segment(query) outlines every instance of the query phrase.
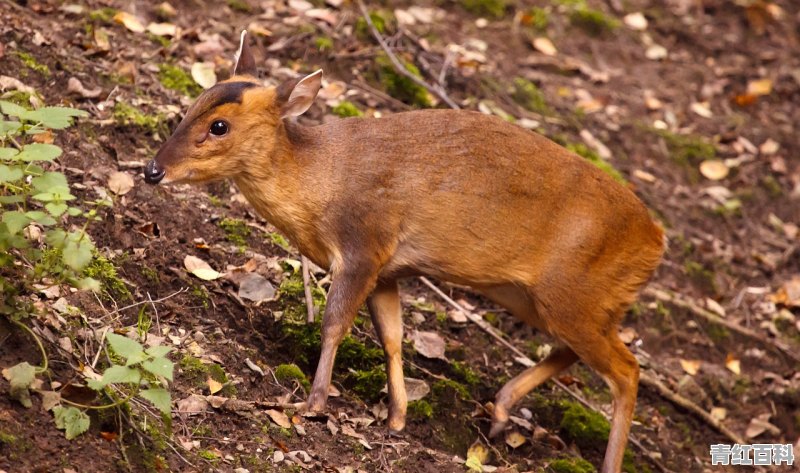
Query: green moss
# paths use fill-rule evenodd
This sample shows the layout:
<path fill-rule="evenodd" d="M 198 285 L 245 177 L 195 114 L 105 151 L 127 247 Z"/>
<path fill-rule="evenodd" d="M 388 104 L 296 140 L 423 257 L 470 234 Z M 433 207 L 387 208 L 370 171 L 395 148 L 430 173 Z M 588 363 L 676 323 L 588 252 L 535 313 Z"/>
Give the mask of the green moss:
<path fill-rule="evenodd" d="M 592 473 L 596 472 L 595 467 L 587 461 L 581 458 L 562 458 L 550 462 L 548 466 L 548 471 L 555 473 Z"/>
<path fill-rule="evenodd" d="M 227 5 L 235 12 L 247 13 L 251 13 L 252 9 L 250 5 L 245 1 L 243 0 L 226 0 Z"/>
<path fill-rule="evenodd" d="M 0 97 L 2 100 L 11 102 L 26 108 L 31 108 L 31 100 L 32 94 L 30 93 L 16 90 L 3 93 Z"/>
<path fill-rule="evenodd" d="M 730 340 L 731 335 L 729 330 L 725 327 L 717 324 L 709 324 L 707 327 L 706 332 L 709 338 L 716 344 L 721 343 L 725 341 Z"/>
<path fill-rule="evenodd" d="M 528 110 L 543 115 L 548 115 L 552 113 L 551 109 L 548 105 L 545 97 L 542 91 L 532 82 L 526 79 L 518 77 L 514 79 L 513 83 L 512 98 L 519 104 Z"/>
<path fill-rule="evenodd" d="M 272 232 L 272 233 L 267 234 L 271 242 L 276 245 L 287 251 L 291 251 L 291 246 L 288 240 L 279 233 Z"/>
<path fill-rule="evenodd" d="M 447 322 L 448 318 L 447 313 L 444 311 L 436 311 L 435 314 L 436 319 L 439 324 L 444 324 Z"/>
<path fill-rule="evenodd" d="M 684 263 L 684 270 L 686 274 L 692 281 L 694 283 L 704 289 L 711 291 L 715 293 L 718 292 L 714 274 L 714 272 L 706 267 L 700 262 L 690 260 Z"/>
<path fill-rule="evenodd" d="M 714 145 L 709 143 L 699 136 L 695 135 L 683 135 L 664 130 L 653 129 L 654 133 L 663 138 L 668 149 L 672 160 L 678 164 L 689 167 L 695 167 L 703 161 L 716 158 L 716 149 Z"/>
<path fill-rule="evenodd" d="M 39 63 L 34 56 L 29 53 L 22 51 L 14 51 L 10 54 L 16 55 L 20 60 L 24 66 L 38 73 L 47 78 L 50 78 L 51 72 L 48 66 L 43 64 Z"/>
<path fill-rule="evenodd" d="M 105 24 L 112 24 L 114 16 L 118 13 L 118 10 L 109 7 L 105 7 L 91 11 L 88 15 L 89 19 L 93 22 Z"/>
<path fill-rule="evenodd" d="M 383 363 L 385 357 L 383 349 L 372 346 L 367 346 L 356 338 L 352 336 L 348 335 L 343 340 L 337 352 L 336 361 L 341 366 L 345 366 L 359 370 L 370 370 Z"/>
<path fill-rule="evenodd" d="M 379 69 L 379 78 L 381 83 L 389 95 L 411 105 L 418 107 L 431 107 L 433 103 L 429 92 L 423 87 L 395 70 L 391 61 L 386 55 L 382 54 L 375 59 Z M 411 62 L 405 61 L 405 66 L 408 71 L 414 75 L 421 77 L 419 69 Z"/>
<path fill-rule="evenodd" d="M 160 278 L 159 273 L 155 270 L 147 266 L 143 266 L 141 269 L 142 274 L 151 284 L 156 285 L 160 283 Z"/>
<path fill-rule="evenodd" d="M 191 78 L 190 74 L 181 68 L 170 64 L 160 64 L 159 69 L 158 78 L 162 85 L 167 88 L 180 92 L 191 97 L 195 97 L 202 92 L 202 88 Z"/>
<path fill-rule="evenodd" d="M 474 386 L 480 383 L 480 376 L 466 364 L 458 361 L 453 361 L 451 365 L 452 370 L 457 377 L 464 382 L 470 386 Z"/>
<path fill-rule="evenodd" d="M 190 292 L 191 295 L 196 302 L 205 309 L 211 308 L 210 296 L 204 286 L 200 285 L 194 285 L 194 283 L 191 287 Z"/>
<path fill-rule="evenodd" d="M 334 42 L 332 38 L 325 36 L 316 37 L 314 42 L 319 51 L 329 51 L 333 50 L 334 46 Z"/>
<path fill-rule="evenodd" d="M 619 21 L 598 10 L 584 6 L 577 8 L 571 12 L 569 18 L 571 24 L 582 29 L 591 35 L 595 36 L 599 36 L 605 33 L 611 32 L 619 27 Z"/>
<path fill-rule="evenodd" d="M 448 379 L 441 379 L 443 380 L 438 380 L 432 384 L 431 389 L 433 396 L 438 402 L 454 396 L 458 400 L 466 400 L 471 399 L 471 395 L 465 386 L 455 381 Z"/>
<path fill-rule="evenodd" d="M 360 117 L 364 114 L 359 110 L 357 106 L 351 102 L 347 101 L 342 101 L 341 103 L 332 108 L 332 112 L 336 115 L 343 118 L 350 117 Z"/>
<path fill-rule="evenodd" d="M 116 268 L 112 262 L 103 256 L 97 254 L 83 272 L 84 276 L 92 278 L 101 282 L 105 296 L 112 300 L 119 301 L 131 301 L 133 297 L 126 285 L 119 277 Z"/>
<path fill-rule="evenodd" d="M 627 184 L 627 182 L 623 175 L 609 163 L 601 158 L 598 154 L 583 143 L 567 143 L 566 148 L 571 151 L 583 157 L 621 184 Z"/>
<path fill-rule="evenodd" d="M 166 37 L 147 32 L 147 36 L 150 41 L 164 48 L 168 48 L 172 42 Z"/>
<path fill-rule="evenodd" d="M 205 460 L 209 461 L 212 465 L 216 465 L 220 460 L 216 453 L 209 450 L 198 450 L 197 455 Z"/>
<path fill-rule="evenodd" d="M 580 449 L 589 448 L 602 448 L 608 440 L 610 428 L 609 422 L 599 413 L 586 409 L 583 405 L 570 401 L 561 401 L 561 407 L 566 407 L 561 421 L 560 426 L 567 440 L 575 442 Z"/>
<path fill-rule="evenodd" d="M 166 128 L 164 116 L 160 114 L 152 115 L 147 115 L 137 108 L 123 102 L 117 102 L 114 107 L 112 115 L 116 123 L 120 126 L 134 126 L 145 130 L 151 133 L 164 132 Z"/>
<path fill-rule="evenodd" d="M 295 364 L 280 364 L 274 370 L 274 375 L 279 382 L 290 382 L 295 380 L 299 382 L 306 390 L 310 389 L 311 384 L 303 371 Z"/>
<path fill-rule="evenodd" d="M 493 312 L 486 312 L 483 317 L 485 321 L 491 325 L 496 326 L 497 326 L 499 322 L 499 318 L 497 314 Z"/>
<path fill-rule="evenodd" d="M 225 385 L 229 380 L 223 368 L 217 364 L 213 363 L 211 364 L 205 365 L 209 377 L 218 382 Z"/>
<path fill-rule="evenodd" d="M 0 430 L 0 444 L 4 444 L 10 446 L 14 445 L 17 441 L 17 437 L 10 433 Z"/>
<path fill-rule="evenodd" d="M 369 15 L 372 22 L 378 32 L 382 34 L 385 34 L 387 30 L 387 26 L 392 22 L 392 16 L 390 13 L 382 11 L 372 11 Z M 363 40 L 371 38 L 373 37 L 368 24 L 364 18 L 361 15 L 356 21 L 354 29 L 357 36 Z"/>
<path fill-rule="evenodd" d="M 203 437 L 212 435 L 213 432 L 210 426 L 206 424 L 202 424 L 192 428 L 191 435 L 194 436 L 199 436 Z"/>
<path fill-rule="evenodd" d="M 780 197 L 783 193 L 783 189 L 781 185 L 777 179 L 772 175 L 765 175 L 760 181 L 761 186 L 767 191 L 770 197 L 775 198 Z"/>
<path fill-rule="evenodd" d="M 538 32 L 542 32 L 546 30 L 549 24 L 549 14 L 547 10 L 539 7 L 532 7 L 525 13 L 526 17 L 526 23 L 534 30 Z"/>
<path fill-rule="evenodd" d="M 356 370 L 352 371 L 347 375 L 346 380 L 347 384 L 351 386 L 352 391 L 358 395 L 362 399 L 366 401 L 375 401 L 381 397 L 381 391 L 386 387 L 387 377 L 384 364 L 380 364 L 370 369 L 364 370 Z"/>
<path fill-rule="evenodd" d="M 251 234 L 251 230 L 243 220 L 232 218 L 222 218 L 217 224 L 218 227 L 224 231 L 226 240 L 227 240 L 240 248 L 245 248 L 247 243 L 247 239 Z"/>
<path fill-rule="evenodd" d="M 502 18 L 505 14 L 507 4 L 505 0 L 461 0 L 459 2 L 463 9 L 475 15 L 497 19 Z"/>
<path fill-rule="evenodd" d="M 433 407 L 430 403 L 423 399 L 423 400 L 412 401 L 408 403 L 407 412 L 410 418 L 422 420 L 429 419 L 433 417 Z"/>
<path fill-rule="evenodd" d="M 190 355 L 186 355 L 179 361 L 179 365 L 182 375 L 193 384 L 200 387 L 204 387 L 209 372 L 207 366 L 200 360 Z"/>

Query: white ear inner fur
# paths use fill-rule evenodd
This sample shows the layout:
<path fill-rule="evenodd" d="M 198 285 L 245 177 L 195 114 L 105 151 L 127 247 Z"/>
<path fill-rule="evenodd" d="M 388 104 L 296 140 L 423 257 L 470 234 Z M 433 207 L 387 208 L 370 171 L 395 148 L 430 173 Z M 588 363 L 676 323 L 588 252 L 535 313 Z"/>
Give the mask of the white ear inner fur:
<path fill-rule="evenodd" d="M 236 71 L 238 67 L 239 60 L 240 60 L 245 40 L 247 34 L 247 30 L 243 30 L 241 33 L 240 38 L 240 45 L 238 50 L 234 57 L 235 59 L 235 65 L 233 70 Z"/>

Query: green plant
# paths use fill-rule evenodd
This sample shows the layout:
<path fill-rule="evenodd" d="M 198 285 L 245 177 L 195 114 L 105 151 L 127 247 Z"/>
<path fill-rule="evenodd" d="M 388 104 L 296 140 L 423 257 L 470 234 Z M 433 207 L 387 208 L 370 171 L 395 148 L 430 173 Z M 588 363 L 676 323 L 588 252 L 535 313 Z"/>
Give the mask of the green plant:
<path fill-rule="evenodd" d="M 523 78 L 515 78 L 513 82 L 512 98 L 523 107 L 530 111 L 544 115 L 548 115 L 553 112 L 548 105 L 545 97 L 542 91 L 532 82 Z"/>
<path fill-rule="evenodd" d="M 400 100 L 415 106 L 422 107 L 430 107 L 433 105 L 431 95 L 426 89 L 409 78 L 397 72 L 388 56 L 384 55 L 379 55 L 376 59 L 376 63 L 379 68 L 379 77 L 381 83 L 390 95 Z M 421 78 L 420 70 L 412 62 L 404 61 L 405 68 L 412 74 Z"/>
<path fill-rule="evenodd" d="M 504 16 L 506 8 L 506 0 L 460 0 L 461 6 L 467 11 L 475 15 L 486 16 L 492 18 L 498 19 Z"/>
<path fill-rule="evenodd" d="M 352 102 L 346 101 L 342 101 L 341 103 L 332 108 L 332 112 L 336 115 L 343 118 L 350 117 L 360 117 L 364 114 Z"/>
<path fill-rule="evenodd" d="M 330 37 L 324 36 L 316 37 L 314 42 L 316 47 L 321 51 L 329 51 L 333 50 L 334 46 L 334 42 Z"/>
<path fill-rule="evenodd" d="M 195 97 L 201 93 L 202 89 L 185 70 L 177 66 L 169 64 L 160 64 L 158 74 L 159 80 L 164 87 L 180 92 L 191 97 Z"/>
<path fill-rule="evenodd" d="M 153 115 L 147 115 L 137 108 L 123 102 L 119 102 L 115 104 L 112 115 L 117 124 L 123 126 L 135 126 L 143 129 L 151 133 L 155 133 L 161 131 L 166 131 L 165 119 L 161 114 Z"/>
<path fill-rule="evenodd" d="M 243 250 L 247 244 L 247 237 L 249 237 L 251 233 L 251 229 L 248 227 L 246 222 L 242 220 L 233 218 L 224 218 L 217 223 L 217 224 L 223 231 L 227 240 Z"/>
<path fill-rule="evenodd" d="M 567 143 L 565 148 L 583 157 L 617 181 L 622 184 L 627 184 L 626 180 L 622 174 L 608 162 L 601 158 L 599 154 L 592 150 L 583 143 Z"/>
<path fill-rule="evenodd" d="M 563 458 L 552 461 L 548 466 L 548 471 L 555 473 L 592 473 L 596 472 L 595 467 L 587 461 L 581 458 Z"/>
<path fill-rule="evenodd" d="M 0 120 L 0 314 L 11 315 L 18 319 L 29 312 L 24 295 L 30 293 L 32 284 L 45 278 L 56 283 L 68 283 L 81 288 L 99 289 L 99 282 L 84 275 L 84 270 L 93 258 L 94 245 L 86 232 L 87 225 L 97 218 L 97 207 L 110 204 L 109 200 L 84 201 L 82 206 L 93 207 L 88 211 L 73 203 L 76 199 L 63 173 L 50 170 L 52 162 L 62 154 L 61 148 L 56 145 L 32 142 L 34 137 L 48 130 L 66 129 L 75 117 L 87 116 L 84 111 L 61 107 L 45 107 L 38 110 L 29 110 L 11 102 L 0 101 L 0 112 L 9 118 Z M 84 224 L 77 230 L 70 230 L 70 219 L 84 218 Z"/>
<path fill-rule="evenodd" d="M 17 56 L 24 65 L 28 68 L 34 71 L 39 73 L 46 78 L 50 78 L 51 72 L 48 66 L 40 63 L 30 54 L 22 51 L 15 51 L 13 54 Z"/>

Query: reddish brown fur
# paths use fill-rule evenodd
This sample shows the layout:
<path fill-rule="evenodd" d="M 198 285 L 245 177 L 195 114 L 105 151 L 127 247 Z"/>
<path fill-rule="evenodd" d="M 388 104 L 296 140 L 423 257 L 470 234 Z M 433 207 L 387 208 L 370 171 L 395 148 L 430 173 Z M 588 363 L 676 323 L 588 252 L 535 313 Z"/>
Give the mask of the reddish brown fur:
<path fill-rule="evenodd" d="M 616 335 L 622 315 L 659 262 L 663 251 L 663 234 L 636 196 L 585 160 L 541 136 L 492 117 L 467 111 L 429 110 L 394 114 L 381 119 L 345 119 L 307 128 L 279 118 L 286 93 L 278 97 L 274 88 L 256 87 L 243 91 L 241 103 L 228 103 L 188 124 L 166 143 L 156 159 L 170 180 L 196 182 L 231 177 L 256 210 L 284 233 L 311 261 L 332 271 L 333 281 L 323 321 L 323 350 L 307 407 L 324 410 L 336 347 L 370 292 L 369 307 L 387 353 L 390 396 L 390 428 L 401 430 L 406 416 L 400 352 L 402 329 L 396 279 L 422 274 L 475 287 L 525 322 L 545 330 L 565 345 L 547 359 L 511 381 L 498 394 L 493 434 L 501 430 L 514 403 L 540 383 L 581 358 L 610 384 L 616 402 L 604 473 L 619 471 L 636 395 L 638 364 Z M 196 143 L 215 118 L 226 118 L 232 127 L 228 136 Z M 232 81 L 253 79 L 234 77 Z"/>

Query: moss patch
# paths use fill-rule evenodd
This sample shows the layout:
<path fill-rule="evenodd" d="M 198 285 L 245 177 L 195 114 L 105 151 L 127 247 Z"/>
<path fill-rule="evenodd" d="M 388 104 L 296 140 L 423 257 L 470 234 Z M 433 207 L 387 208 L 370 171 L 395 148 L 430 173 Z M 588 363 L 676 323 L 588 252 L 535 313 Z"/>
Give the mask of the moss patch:
<path fill-rule="evenodd" d="M 318 50 L 322 52 L 329 51 L 333 50 L 334 46 L 334 42 L 332 38 L 325 36 L 322 36 L 315 38 L 314 43 Z"/>
<path fill-rule="evenodd" d="M 611 32 L 619 27 L 619 21 L 607 15 L 602 11 L 584 6 L 576 9 L 571 12 L 569 18 L 571 24 L 582 29 L 591 35 L 596 36 Z"/>
<path fill-rule="evenodd" d="M 670 153 L 670 158 L 675 162 L 683 166 L 689 166 L 694 167 L 698 165 L 703 161 L 716 158 L 716 149 L 714 145 L 708 142 L 702 137 L 695 135 L 683 135 L 664 130 L 653 129 L 654 133 L 663 138 Z"/>
<path fill-rule="evenodd" d="M 555 473 L 592 473 L 596 472 L 595 467 L 587 461 L 581 458 L 564 458 L 560 459 L 554 460 L 548 465 L 548 471 Z"/>
<path fill-rule="evenodd" d="M 391 61 L 386 55 L 382 54 L 376 58 L 376 62 L 379 68 L 379 78 L 381 83 L 389 95 L 411 105 L 418 107 L 431 107 L 433 103 L 431 95 L 427 90 L 410 79 L 396 71 Z M 411 62 L 405 61 L 405 68 L 414 75 L 421 77 L 419 69 Z"/>
<path fill-rule="evenodd" d="M 463 9 L 475 15 L 497 19 L 502 18 L 505 14 L 507 4 L 505 0 L 461 0 L 459 2 Z"/>
<path fill-rule="evenodd" d="M 121 126 L 134 126 L 145 130 L 152 133 L 162 132 L 166 130 L 165 120 L 162 114 L 148 115 L 137 108 L 123 102 L 119 102 L 115 104 L 112 115 L 116 123 Z"/>
<path fill-rule="evenodd" d="M 582 449 L 590 448 L 599 449 L 605 446 L 609 436 L 610 428 L 610 424 L 601 414 L 589 410 L 580 404 L 570 401 L 561 401 L 561 406 L 566 408 L 563 415 L 560 426 L 562 431 L 567 439 L 574 442 Z"/>
<path fill-rule="evenodd" d="M 26 52 L 22 51 L 14 51 L 10 54 L 16 55 L 20 60 L 24 66 L 38 73 L 47 78 L 51 77 L 51 72 L 48 66 L 44 64 L 39 63 L 34 56 Z"/>
<path fill-rule="evenodd" d="M 84 276 L 98 280 L 102 285 L 104 295 L 111 300 L 120 301 L 131 301 L 133 297 L 126 285 L 119 277 L 116 268 L 112 262 L 103 256 L 97 255 L 84 270 Z"/>
<path fill-rule="evenodd" d="M 245 13 L 252 13 L 252 8 L 248 3 L 243 0 L 227 0 L 226 3 L 233 11 Z"/>
<path fill-rule="evenodd" d="M 282 364 L 277 366 L 274 370 L 275 377 L 280 382 L 285 382 L 298 381 L 306 390 L 310 389 L 311 384 L 303 371 L 295 364 Z"/>
<path fill-rule="evenodd" d="M 191 97 L 195 97 L 202 92 L 202 88 L 191 78 L 190 74 L 181 68 L 170 64 L 160 64 L 159 69 L 158 78 L 162 85 L 167 88 L 174 90 Z"/>
<path fill-rule="evenodd" d="M 425 400 L 416 400 L 408 403 L 407 412 L 410 418 L 422 420 L 429 419 L 433 417 L 433 407 L 430 403 Z"/>
<path fill-rule="evenodd" d="M 384 364 L 379 364 L 370 369 L 352 371 L 346 377 L 346 382 L 357 395 L 362 399 L 368 401 L 375 401 L 382 396 L 381 391 L 386 387 L 387 377 Z"/>
<path fill-rule="evenodd" d="M 115 8 L 105 7 L 98 9 L 89 12 L 88 18 L 93 22 L 105 24 L 109 24 L 109 25 L 113 23 L 113 17 L 119 12 Z"/>
<path fill-rule="evenodd" d="M 224 231 L 226 240 L 234 244 L 240 248 L 246 248 L 247 239 L 251 234 L 251 230 L 243 220 L 232 218 L 222 218 L 217 224 L 218 227 Z"/>
<path fill-rule="evenodd" d="M 456 377 L 468 385 L 474 386 L 480 383 L 480 377 L 478 373 L 477 373 L 465 363 L 455 361 L 451 363 L 451 368 Z"/>
<path fill-rule="evenodd" d="M 382 34 L 386 33 L 387 27 L 392 22 L 392 16 L 390 13 L 382 11 L 372 11 L 369 15 L 372 22 L 378 32 Z M 355 24 L 354 30 L 357 36 L 362 39 L 369 39 L 373 37 L 368 24 L 363 16 L 359 16 Z"/>
<path fill-rule="evenodd" d="M 350 117 L 360 117 L 364 114 L 352 102 L 346 101 L 342 101 L 341 103 L 332 108 L 332 112 L 336 115 L 343 118 Z"/>
<path fill-rule="evenodd" d="M 621 173 L 609 163 L 601 158 L 598 154 L 583 143 L 568 143 L 566 146 L 567 149 L 583 157 L 621 184 L 627 184 L 627 181 Z"/>
<path fill-rule="evenodd" d="M 514 79 L 512 92 L 511 96 L 516 102 L 528 110 L 543 115 L 548 115 L 552 113 L 551 109 L 548 105 L 542 91 L 532 82 L 526 79 L 518 77 Z"/>
<path fill-rule="evenodd" d="M 549 24 L 549 12 L 543 8 L 537 7 L 532 7 L 523 14 L 522 23 L 531 27 L 535 32 L 542 32 L 546 30 Z"/>

